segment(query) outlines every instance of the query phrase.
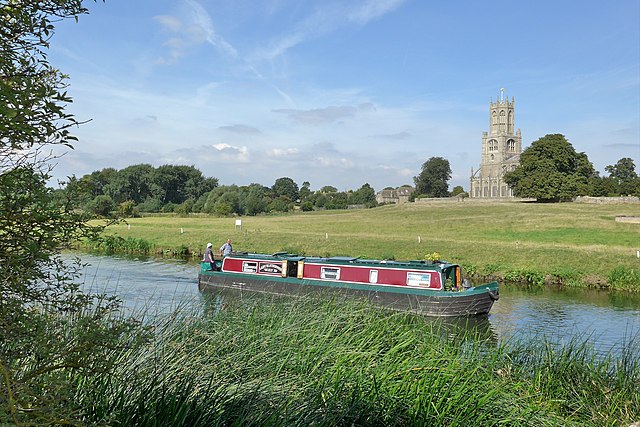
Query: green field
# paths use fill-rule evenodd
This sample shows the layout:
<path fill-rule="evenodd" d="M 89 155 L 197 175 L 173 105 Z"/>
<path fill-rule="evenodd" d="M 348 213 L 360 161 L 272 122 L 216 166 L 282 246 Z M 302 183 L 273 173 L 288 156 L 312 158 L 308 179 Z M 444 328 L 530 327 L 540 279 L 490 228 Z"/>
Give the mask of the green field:
<path fill-rule="evenodd" d="M 640 248 L 640 224 L 614 221 L 616 216 L 640 216 L 640 206 L 631 204 L 600 205 L 571 203 L 545 204 L 514 202 L 433 202 L 386 206 L 363 210 L 324 211 L 273 216 L 242 217 L 242 230 L 234 226 L 237 218 L 156 216 L 130 219 L 108 229 L 107 234 L 129 239 L 142 239 L 150 243 L 152 252 L 171 254 L 188 250 L 198 258 L 208 241 L 219 247 L 227 238 L 232 238 L 235 250 L 271 253 L 284 250 L 305 255 L 339 255 L 371 258 L 424 259 L 426 254 L 437 252 L 446 260 L 459 263 L 478 278 L 490 276 L 538 283 L 542 280 L 578 286 L 604 286 L 640 290 L 640 259 L 635 255 Z"/>

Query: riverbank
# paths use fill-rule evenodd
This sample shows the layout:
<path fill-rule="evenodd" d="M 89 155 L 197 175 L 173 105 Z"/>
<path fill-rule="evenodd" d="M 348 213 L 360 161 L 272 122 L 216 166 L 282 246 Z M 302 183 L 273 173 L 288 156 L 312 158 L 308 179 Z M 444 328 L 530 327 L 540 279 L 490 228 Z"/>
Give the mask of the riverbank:
<path fill-rule="evenodd" d="M 360 210 L 301 212 L 284 215 L 231 218 L 200 216 L 179 217 L 162 215 L 131 219 L 109 228 L 104 241 L 85 246 L 114 253 L 129 252 L 200 257 L 206 243 L 210 241 L 219 246 L 229 237 L 237 250 L 271 253 L 281 251 L 310 255 L 333 256 L 339 255 L 394 259 L 424 259 L 426 255 L 437 251 L 444 259 L 461 264 L 468 274 L 479 280 L 494 279 L 537 284 L 552 284 L 640 291 L 640 224 L 616 221 L 616 217 L 637 215 L 638 205 L 626 204 L 599 205 L 576 203 L 543 204 L 515 202 L 474 203 L 466 201 L 459 203 L 434 202 L 426 204 L 413 203 Z"/>

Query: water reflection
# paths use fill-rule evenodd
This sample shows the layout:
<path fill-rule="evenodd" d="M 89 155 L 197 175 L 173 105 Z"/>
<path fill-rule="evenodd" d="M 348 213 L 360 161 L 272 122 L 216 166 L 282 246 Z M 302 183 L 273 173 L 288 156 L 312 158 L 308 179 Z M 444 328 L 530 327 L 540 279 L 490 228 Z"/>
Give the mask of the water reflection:
<path fill-rule="evenodd" d="M 602 354 L 612 351 L 617 353 L 625 346 L 630 345 L 635 336 L 640 333 L 640 297 L 628 294 L 624 295 L 601 291 L 572 289 L 564 289 L 549 287 L 526 287 L 515 285 L 502 285 L 500 301 L 493 308 L 490 319 L 501 339 L 523 339 L 544 337 L 550 341 L 561 345 L 575 339 L 586 341 L 593 346 L 595 351 Z"/>
<path fill-rule="evenodd" d="M 85 290 L 95 293 L 102 293 L 110 295 L 117 295 L 123 302 L 126 315 L 143 315 L 149 317 L 170 313 L 178 307 L 188 304 L 194 299 L 199 299 L 199 295 L 193 266 L 181 260 L 163 260 L 147 257 L 112 257 L 81 254 L 81 261 L 88 264 L 81 279 Z"/>

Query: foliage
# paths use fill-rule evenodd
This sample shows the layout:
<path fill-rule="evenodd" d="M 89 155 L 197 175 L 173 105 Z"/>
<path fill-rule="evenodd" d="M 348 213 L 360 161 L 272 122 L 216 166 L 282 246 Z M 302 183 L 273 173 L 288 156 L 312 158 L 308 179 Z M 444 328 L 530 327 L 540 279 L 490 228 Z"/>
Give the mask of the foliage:
<path fill-rule="evenodd" d="M 455 186 L 452 191 L 451 194 L 451 196 L 455 196 L 462 195 L 462 197 L 468 197 L 468 193 L 465 192 L 462 186 Z"/>
<path fill-rule="evenodd" d="M 140 238 L 128 237 L 124 238 L 120 236 L 110 235 L 101 235 L 89 239 L 89 244 L 92 250 L 103 252 L 107 254 L 136 254 L 147 255 L 151 253 L 153 246 L 149 241 Z"/>
<path fill-rule="evenodd" d="M 425 255 L 425 259 L 429 261 L 437 261 L 442 259 L 442 257 L 440 253 L 436 252 L 432 252 Z"/>
<path fill-rule="evenodd" d="M 146 203 L 147 200 L 158 200 L 160 204 L 155 211 L 159 211 L 168 203 L 181 204 L 190 199 L 196 199 L 217 187 L 218 181 L 214 178 L 205 178 L 200 171 L 193 166 L 175 165 L 163 165 L 156 168 L 148 164 L 130 165 L 122 170 L 108 168 L 85 175 L 79 179 L 73 178 L 69 185 L 75 187 L 89 199 L 101 195 L 107 195 L 113 199 L 116 204 L 131 200 L 137 205 Z M 147 211 L 145 206 L 140 211 Z"/>
<path fill-rule="evenodd" d="M 441 157 L 431 157 L 422 165 L 422 169 L 420 174 L 414 178 L 416 189 L 415 191 L 416 195 L 424 195 L 427 197 L 449 197 L 448 186 L 448 182 L 451 177 L 452 172 L 450 166 L 449 161 Z"/>
<path fill-rule="evenodd" d="M 307 198 L 313 193 L 310 189 L 310 185 L 311 185 L 308 181 L 304 181 L 299 191 L 299 198 L 302 204 L 303 203 L 307 200 Z"/>
<path fill-rule="evenodd" d="M 117 209 L 118 217 L 123 218 L 125 218 L 133 216 L 135 211 L 134 210 L 135 204 L 136 203 L 131 200 L 127 200 L 119 204 Z"/>
<path fill-rule="evenodd" d="M 290 178 L 287 177 L 277 178 L 272 188 L 272 189 L 275 198 L 279 197 L 284 196 L 290 200 L 296 202 L 299 198 L 299 192 L 297 184 Z"/>
<path fill-rule="evenodd" d="M 504 280 L 510 282 L 516 282 L 533 285 L 544 285 L 544 275 L 539 272 L 531 270 L 523 269 L 516 270 L 511 270 L 504 273 Z"/>
<path fill-rule="evenodd" d="M 106 195 L 100 195 L 95 197 L 92 201 L 87 204 L 85 208 L 88 212 L 92 213 L 99 217 L 109 217 L 111 213 L 114 209 L 114 203 L 110 196 Z"/>
<path fill-rule="evenodd" d="M 88 379 L 78 389 L 77 402 L 90 410 L 86 421 L 94 424 L 152 426 L 157 424 L 183 426 L 235 425 L 348 426 L 580 426 L 627 425 L 636 420 L 640 405 L 640 367 L 637 348 L 626 349 L 616 363 L 590 350 L 587 344 L 576 341 L 559 348 L 538 337 L 526 342 L 496 342 L 488 321 L 473 327 L 372 308 L 369 304 L 341 297 L 299 298 L 258 297 L 238 299 L 213 295 L 203 313 L 186 312 L 156 326 L 156 339 L 145 347 L 119 353 L 119 369 L 112 375 Z"/>
<path fill-rule="evenodd" d="M 64 110 L 71 100 L 66 93 L 66 77 L 48 62 L 46 49 L 54 32 L 54 23 L 87 13 L 80 0 L 32 1 L 0 0 L 0 189 L 0 337 L 0 368 L 3 380 L 0 384 L 0 424 L 31 425 L 74 424 L 80 413 L 73 397 L 73 387 L 68 379 L 74 374 L 90 375 L 111 370 L 114 365 L 111 351 L 134 346 L 124 337 L 137 330 L 137 322 L 105 317 L 119 309 L 117 300 L 82 293 L 76 281 L 81 266 L 78 261 L 65 259 L 61 254 L 73 241 L 97 236 L 103 227 L 87 225 L 84 213 L 78 209 L 78 193 L 83 188 L 76 180 L 65 193 L 55 191 L 47 186 L 52 166 L 52 152 L 69 147 L 77 139 L 69 132 L 79 122 Z"/>
<path fill-rule="evenodd" d="M 634 161 L 630 158 L 622 158 L 614 165 L 609 165 L 604 168 L 610 174 L 609 179 L 611 183 L 611 189 L 607 195 L 617 196 L 624 195 L 634 195 L 640 197 L 640 178 L 635 171 L 635 166 Z"/>
<path fill-rule="evenodd" d="M 632 290 L 640 288 L 640 270 L 636 268 L 631 268 L 623 266 L 617 266 L 608 274 L 608 281 L 614 289 L 623 290 Z"/>
<path fill-rule="evenodd" d="M 595 170 L 584 153 L 578 153 L 562 134 L 548 134 L 532 143 L 520 156 L 520 165 L 513 171 L 504 174 L 504 180 L 514 191 L 514 196 L 526 198 L 535 198 L 541 202 L 553 202 L 570 200 L 577 196 L 590 194 L 590 179 L 597 176 Z"/>
<path fill-rule="evenodd" d="M 85 175 L 79 179 L 71 177 L 65 190 L 80 193 L 80 203 L 85 210 L 99 216 L 105 216 L 117 207 L 120 216 L 129 216 L 136 213 L 169 213 L 174 212 L 184 216 L 190 213 L 205 213 L 219 216 L 242 215 L 254 216 L 265 212 L 289 212 L 295 204 L 308 206 L 310 202 L 312 208 L 337 209 L 346 209 L 351 205 L 363 206 L 368 208 L 377 206 L 374 189 L 366 183 L 354 191 L 338 192 L 335 187 L 326 186 L 317 191 L 311 191 L 309 182 L 305 181 L 300 191 L 295 182 L 289 177 L 278 178 L 271 188 L 255 183 L 245 186 L 218 186 L 217 179 L 203 177 L 200 171 L 193 167 L 166 165 L 155 168 L 149 164 L 132 165 L 119 171 L 112 168 L 108 168 Z M 107 206 L 107 195 L 114 202 L 112 207 Z M 119 206 L 127 206 L 128 212 L 120 212 Z M 132 209 L 130 203 L 134 204 Z"/>
<path fill-rule="evenodd" d="M 293 202 L 286 196 L 283 195 L 271 201 L 267 207 L 267 212 L 288 212 L 293 209 Z"/>
<path fill-rule="evenodd" d="M 365 183 L 357 190 L 353 192 L 348 192 L 348 205 L 363 205 L 367 207 L 375 207 L 377 204 L 375 198 L 375 192 L 373 188 L 367 183 Z"/>

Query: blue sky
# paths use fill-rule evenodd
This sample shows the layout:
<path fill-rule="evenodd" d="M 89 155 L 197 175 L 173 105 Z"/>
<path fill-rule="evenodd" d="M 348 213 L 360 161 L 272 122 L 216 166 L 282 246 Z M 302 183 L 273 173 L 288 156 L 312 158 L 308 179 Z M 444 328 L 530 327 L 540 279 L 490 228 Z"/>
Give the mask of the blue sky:
<path fill-rule="evenodd" d="M 468 191 L 470 170 L 480 165 L 482 132 L 489 130 L 489 101 L 505 89 L 505 96 L 515 98 L 515 125 L 522 130 L 524 148 L 547 133 L 563 133 L 577 150 L 585 152 L 599 172 L 622 157 L 632 157 L 640 170 L 640 3 L 636 0 L 594 1 L 590 0 L 484 1 L 354 0 L 108 0 L 104 3 L 86 2 L 91 14 L 58 24 L 49 54 L 50 61 L 70 76 L 69 92 L 75 101 L 67 109 L 80 120 L 92 120 L 74 131 L 81 140 L 59 160 L 54 177 L 79 176 L 107 167 L 122 168 L 137 163 L 193 165 L 224 185 L 258 183 L 269 186 L 285 175 L 300 184 L 308 180 L 313 190 L 329 184 L 341 190 L 356 189 L 366 182 L 376 189 L 412 183 L 424 161 L 436 155 L 448 159 L 454 172 L 449 186 L 461 185 Z"/>

